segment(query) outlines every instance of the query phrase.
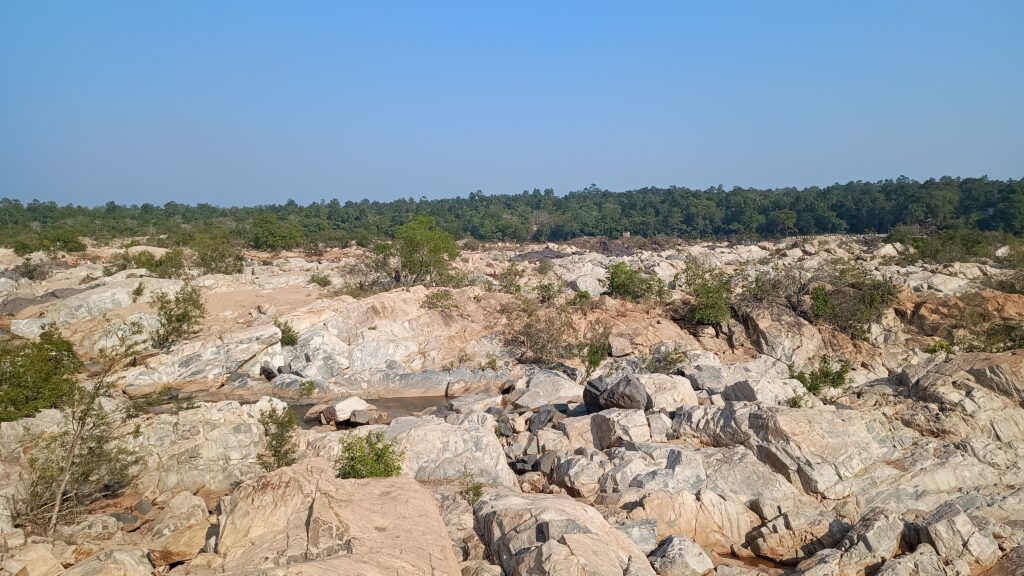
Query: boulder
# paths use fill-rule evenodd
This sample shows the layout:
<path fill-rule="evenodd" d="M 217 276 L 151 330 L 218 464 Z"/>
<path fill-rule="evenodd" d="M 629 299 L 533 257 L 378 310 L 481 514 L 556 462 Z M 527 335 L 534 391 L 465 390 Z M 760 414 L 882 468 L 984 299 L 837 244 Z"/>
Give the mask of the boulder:
<path fill-rule="evenodd" d="M 640 379 L 633 375 L 625 375 L 612 382 L 608 382 L 603 376 L 589 381 L 584 390 L 583 398 L 588 412 L 595 412 L 612 408 L 646 410 L 651 407 L 652 401 Z"/>
<path fill-rule="evenodd" d="M 375 409 L 375 407 L 358 397 L 354 396 L 329 405 L 319 412 L 321 424 L 339 424 L 348 421 L 355 410 L 368 410 Z M 308 418 L 308 412 L 306 417 Z"/>
<path fill-rule="evenodd" d="M 468 474 L 479 482 L 519 490 L 516 476 L 506 462 L 506 455 L 494 432 L 495 424 L 493 418 L 486 414 L 476 413 L 467 416 L 483 417 L 480 421 L 469 420 L 459 424 L 450 423 L 433 416 L 395 418 L 385 432 L 387 440 L 394 440 L 405 453 L 403 474 L 412 476 L 421 481 L 446 480 L 450 481 L 462 479 Z"/>
<path fill-rule="evenodd" d="M 105 550 L 78 563 L 63 572 L 65 576 L 150 576 L 155 569 L 148 559 L 147 549 L 135 547 L 133 548 L 116 548 Z"/>
<path fill-rule="evenodd" d="M 598 448 L 602 450 L 618 446 L 622 446 L 627 443 L 648 442 L 651 438 L 650 429 L 644 411 L 616 408 L 612 408 L 593 415 L 592 421 L 594 437 Z"/>
<path fill-rule="evenodd" d="M 209 527 L 207 507 L 204 500 L 188 492 L 181 492 L 169 501 L 153 522 L 145 524 L 141 530 L 141 534 L 146 540 L 152 562 L 157 568 L 189 560 L 197 556 L 205 544 Z"/>
<path fill-rule="evenodd" d="M 629 538 L 614 528 L 593 508 L 565 496 L 550 495 L 497 493 L 487 495 L 475 508 L 476 524 L 491 560 L 502 567 L 506 574 L 535 574 L 595 576 L 655 576 L 643 552 Z"/>
<path fill-rule="evenodd" d="M 737 382 L 726 387 L 722 393 L 723 400 L 732 401 L 760 402 L 765 404 L 778 405 L 785 405 L 795 398 L 800 398 L 801 404 L 807 404 L 820 405 L 820 401 L 808 393 L 806 389 L 798 380 L 792 379 L 779 380 L 775 379 L 749 379 Z"/>
<path fill-rule="evenodd" d="M 674 412 L 677 408 L 694 406 L 698 405 L 698 398 L 689 380 L 683 376 L 662 374 L 645 374 L 636 376 L 650 399 L 650 404 L 647 409 Z"/>
<path fill-rule="evenodd" d="M 6 558 L 0 566 L 6 574 L 22 576 L 58 576 L 64 573 L 64 568 L 54 555 L 52 547 L 47 544 L 33 543 L 16 550 Z"/>
<path fill-rule="evenodd" d="M 224 559 L 224 572 L 273 573 L 275 567 L 286 567 L 287 574 L 358 574 L 366 576 L 390 576 L 396 574 L 426 574 L 440 576 L 457 576 L 461 574 L 448 534 L 433 497 L 414 480 L 406 478 L 378 478 L 362 480 L 338 480 L 330 463 L 321 459 L 311 458 L 243 484 L 229 497 L 222 500 L 218 552 Z"/>
<path fill-rule="evenodd" d="M 560 372 L 549 370 L 541 370 L 529 378 L 526 386 L 522 391 L 518 391 L 510 396 L 513 405 L 520 408 L 528 408 L 533 409 L 550 404 L 572 402 L 580 402 L 583 390 L 581 386 Z"/>
<path fill-rule="evenodd" d="M 777 306 L 763 306 L 756 308 L 744 315 L 743 320 L 750 341 L 758 352 L 800 369 L 811 367 L 824 350 L 824 343 L 821 335 L 817 328 L 788 309 Z"/>
<path fill-rule="evenodd" d="M 959 505 L 954 501 L 950 501 L 933 510 L 919 528 L 921 541 L 932 546 L 943 561 L 948 564 L 964 563 L 972 569 L 987 568 L 996 562 L 1001 554 L 997 543 L 990 534 L 980 531 Z"/>
<path fill-rule="evenodd" d="M 684 536 L 668 536 L 650 555 L 651 563 L 656 573 L 660 576 L 702 576 L 714 569 L 714 565 L 706 553 L 694 542 Z"/>

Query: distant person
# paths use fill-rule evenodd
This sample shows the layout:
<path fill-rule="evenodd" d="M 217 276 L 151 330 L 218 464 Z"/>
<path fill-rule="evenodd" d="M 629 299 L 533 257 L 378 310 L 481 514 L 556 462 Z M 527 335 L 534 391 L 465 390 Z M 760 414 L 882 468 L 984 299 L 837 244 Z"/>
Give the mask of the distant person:
<path fill-rule="evenodd" d="M 400 285 L 402 280 L 402 278 L 400 270 L 396 268 L 394 271 L 394 281 L 396 285 Z"/>

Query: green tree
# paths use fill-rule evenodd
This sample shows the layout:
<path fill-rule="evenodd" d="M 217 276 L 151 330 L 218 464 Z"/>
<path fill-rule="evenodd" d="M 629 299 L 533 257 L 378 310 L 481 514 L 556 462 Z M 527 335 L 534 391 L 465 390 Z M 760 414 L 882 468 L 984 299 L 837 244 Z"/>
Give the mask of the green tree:
<path fill-rule="evenodd" d="M 283 467 L 290 466 L 296 462 L 296 454 L 298 449 L 295 437 L 295 431 L 298 426 L 297 415 L 286 407 L 282 408 L 273 407 L 261 414 L 259 420 L 264 429 L 266 444 L 257 459 L 258 464 L 268 472 Z"/>
<path fill-rule="evenodd" d="M 733 277 L 716 266 L 702 262 L 694 258 L 689 258 L 686 263 L 683 274 L 687 286 L 694 295 L 694 301 L 687 310 L 687 319 L 696 324 L 713 326 L 716 330 L 730 318 L 732 299 Z"/>
<path fill-rule="evenodd" d="M 42 409 L 60 407 L 74 391 L 75 383 L 74 377 L 82 369 L 82 364 L 69 341 L 63 338 L 57 329 L 52 326 L 41 334 L 37 341 L 19 344 L 11 341 L 0 341 L 0 421 L 11 421 L 31 416 Z"/>
<path fill-rule="evenodd" d="M 276 251 L 294 248 L 300 245 L 303 239 L 302 228 L 293 222 L 281 222 L 276 215 L 269 213 L 260 213 L 251 222 L 248 235 L 250 244 L 255 248 L 259 250 Z"/>
<path fill-rule="evenodd" d="M 602 282 L 605 286 L 610 296 L 637 302 L 663 299 L 665 295 L 665 285 L 660 279 L 637 268 L 633 268 L 625 262 L 620 261 L 609 266 L 607 276 Z"/>
<path fill-rule="evenodd" d="M 152 337 L 152 345 L 159 349 L 164 349 L 197 333 L 200 323 L 207 313 L 199 290 L 193 286 L 186 284 L 172 297 L 160 291 L 153 297 L 152 302 L 156 308 L 159 325 Z"/>
<path fill-rule="evenodd" d="M 451 262 L 459 256 L 459 249 L 452 235 L 440 228 L 436 220 L 426 216 L 417 216 L 397 229 L 395 238 L 397 251 L 404 279 L 411 283 L 436 282 L 443 279 L 449 274 Z"/>

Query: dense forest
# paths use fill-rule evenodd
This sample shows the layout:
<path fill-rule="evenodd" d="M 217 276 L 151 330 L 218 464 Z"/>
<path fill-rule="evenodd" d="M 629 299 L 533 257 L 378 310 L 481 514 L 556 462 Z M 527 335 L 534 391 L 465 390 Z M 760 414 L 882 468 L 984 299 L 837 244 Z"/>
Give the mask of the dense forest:
<path fill-rule="evenodd" d="M 452 199 L 401 199 L 389 202 L 329 200 L 302 206 L 292 200 L 276 205 L 225 208 L 206 204 L 192 206 L 175 203 L 124 206 L 112 203 L 93 208 L 35 201 L 0 200 L 0 243 L 26 250 L 69 243 L 78 235 L 102 241 L 116 237 L 161 236 L 165 244 L 188 244 L 192 234 L 211 229 L 262 249 L 282 249 L 311 244 L 340 245 L 392 236 L 396 229 L 415 215 L 429 215 L 457 238 L 475 238 L 482 241 L 565 240 L 581 236 L 621 236 L 624 232 L 646 237 L 666 235 L 688 238 L 752 238 L 831 233 L 886 233 L 899 224 L 927 230 L 964 229 L 1024 234 L 1024 180 L 947 177 L 918 181 L 902 177 L 878 182 L 852 182 L 823 187 L 763 189 L 717 187 L 701 190 L 675 187 L 613 192 L 593 186 L 558 197 L 552 189 L 527 191 L 517 195 L 486 195 L 480 192 Z"/>

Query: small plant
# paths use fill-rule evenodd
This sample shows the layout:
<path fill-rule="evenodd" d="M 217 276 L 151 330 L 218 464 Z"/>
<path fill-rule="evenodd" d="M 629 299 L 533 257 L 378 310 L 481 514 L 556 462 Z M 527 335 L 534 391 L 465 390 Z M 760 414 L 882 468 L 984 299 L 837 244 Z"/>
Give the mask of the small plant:
<path fill-rule="evenodd" d="M 995 323 L 981 331 L 965 348 L 968 351 L 981 351 L 995 353 L 1024 348 L 1024 322 L 1006 320 Z"/>
<path fill-rule="evenodd" d="M 488 354 L 487 359 L 481 366 L 482 369 L 486 369 L 497 372 L 500 369 L 497 356 L 493 354 Z"/>
<path fill-rule="evenodd" d="M 817 367 L 809 372 L 799 371 L 790 368 L 790 377 L 800 381 L 808 391 L 816 396 L 820 394 L 824 388 L 840 388 L 845 386 L 847 382 L 847 377 L 851 368 L 848 362 L 841 362 L 838 366 L 834 366 L 829 356 L 821 356 Z"/>
<path fill-rule="evenodd" d="M 535 287 L 534 290 L 537 300 L 542 304 L 549 304 L 555 302 L 558 298 L 562 291 L 562 286 L 556 282 L 543 282 Z"/>
<path fill-rule="evenodd" d="M 538 273 L 542 275 L 546 275 L 550 273 L 554 270 L 554 266 L 551 260 L 547 258 L 538 259 L 536 268 Z"/>
<path fill-rule="evenodd" d="M 474 476 L 469 471 L 464 471 L 462 475 L 462 487 L 458 493 L 471 507 L 476 505 L 481 499 L 483 495 L 484 484 L 476 480 Z"/>
<path fill-rule="evenodd" d="M 591 328 L 580 345 L 581 356 L 586 368 L 588 376 L 599 367 L 602 362 L 611 355 L 611 347 L 609 343 L 610 330 L 607 326 L 602 325 Z"/>
<path fill-rule="evenodd" d="M 296 459 L 297 446 L 295 438 L 295 431 L 298 426 L 298 420 L 296 415 L 286 407 L 282 408 L 273 407 L 261 414 L 259 420 L 264 429 L 266 437 L 266 445 L 263 451 L 257 456 L 257 463 L 268 472 L 283 467 L 289 466 L 295 463 Z"/>
<path fill-rule="evenodd" d="M 162 292 L 158 292 L 152 299 L 156 307 L 159 325 L 152 337 L 152 343 L 155 348 L 164 349 L 195 334 L 201 321 L 205 316 L 206 310 L 199 292 L 195 287 L 187 284 L 177 292 L 173 298 Z"/>
<path fill-rule="evenodd" d="M 682 350 L 667 347 L 658 349 L 644 362 L 644 369 L 649 373 L 671 374 L 681 366 L 685 365 L 687 361 L 685 354 Z"/>
<path fill-rule="evenodd" d="M 371 432 L 366 435 L 353 434 L 341 441 L 341 452 L 336 462 L 337 468 L 337 476 L 344 479 L 357 478 L 386 477 L 398 476 L 401 472 L 405 454 L 404 450 L 398 448 L 397 442 L 386 440 L 383 432 Z"/>
<path fill-rule="evenodd" d="M 529 299 L 520 299 L 517 303 L 505 306 L 501 309 L 507 321 L 503 336 L 506 346 L 515 351 L 524 362 L 549 364 L 561 359 L 572 352 L 571 338 L 573 326 L 570 316 L 563 307 L 542 307 Z"/>
<path fill-rule="evenodd" d="M 655 276 L 638 269 L 630 267 L 626 262 L 618 262 L 609 266 L 608 274 L 603 283 L 612 297 L 638 302 L 653 300 L 663 300 L 666 294 L 666 289 L 663 282 Z"/>
<path fill-rule="evenodd" d="M 309 277 L 309 282 L 323 288 L 329 287 L 332 283 L 330 278 L 324 274 L 320 273 L 314 273 Z"/>
<path fill-rule="evenodd" d="M 701 262 L 694 258 L 690 258 L 686 263 L 683 273 L 687 286 L 694 295 L 694 302 L 688 309 L 686 313 L 687 319 L 696 324 L 713 326 L 718 331 L 719 327 L 731 317 L 732 291 L 733 278 L 714 265 Z"/>
<path fill-rule="evenodd" d="M 786 405 L 791 408 L 800 408 L 804 407 L 805 399 L 803 394 L 798 394 L 791 397 L 786 400 Z"/>
<path fill-rule="evenodd" d="M 591 293 L 585 290 L 580 291 L 575 293 L 572 298 L 568 301 L 568 305 L 572 307 L 581 307 L 589 303 L 592 299 Z"/>
<path fill-rule="evenodd" d="M 293 346 L 297 345 L 299 340 L 298 333 L 290 323 L 286 321 L 279 320 L 275 321 L 275 325 L 281 332 L 280 344 L 283 346 Z"/>
<path fill-rule="evenodd" d="M 316 390 L 317 386 L 315 382 L 310 380 L 302 382 L 299 387 L 299 393 L 300 397 L 304 398 L 308 398 L 312 396 Z"/>
<path fill-rule="evenodd" d="M 525 274 L 522 268 L 515 262 L 510 262 L 506 268 L 495 276 L 498 286 L 498 290 L 503 293 L 516 295 L 522 293 L 522 287 L 521 282 Z"/>
<path fill-rule="evenodd" d="M 925 353 L 934 354 L 941 352 L 953 354 L 954 350 L 952 344 L 944 339 L 941 338 L 934 341 L 924 348 Z"/>
<path fill-rule="evenodd" d="M 132 303 L 136 303 L 143 295 L 145 291 L 145 286 L 141 280 L 131 293 L 132 297 Z"/>
<path fill-rule="evenodd" d="M 453 292 L 449 289 L 438 289 L 432 291 L 425 296 L 422 302 L 423 307 L 431 310 L 448 312 L 453 310 L 456 306 Z"/>

